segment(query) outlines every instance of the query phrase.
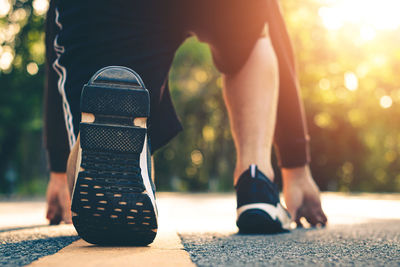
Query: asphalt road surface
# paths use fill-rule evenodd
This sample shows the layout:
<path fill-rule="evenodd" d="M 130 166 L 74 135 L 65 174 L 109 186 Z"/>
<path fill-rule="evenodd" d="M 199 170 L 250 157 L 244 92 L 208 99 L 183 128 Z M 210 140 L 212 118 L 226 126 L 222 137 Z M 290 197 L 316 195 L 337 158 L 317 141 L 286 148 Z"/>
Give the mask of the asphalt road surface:
<path fill-rule="evenodd" d="M 366 223 L 343 226 L 343 225 L 330 226 L 323 229 L 298 229 L 289 234 L 282 234 L 269 236 L 263 235 L 213 234 L 209 233 L 201 235 L 195 234 L 187 234 L 181 235 L 185 248 L 189 252 L 194 263 L 200 266 L 318 266 L 400 266 L 400 220 L 375 220 Z"/>
<path fill-rule="evenodd" d="M 233 194 L 182 194 L 162 193 L 158 195 L 160 233 L 154 245 L 147 248 L 125 248 L 111 247 L 97 249 L 82 241 L 75 242 L 78 238 L 75 231 L 71 225 L 47 226 L 44 218 L 45 204 L 43 200 L 35 201 L 0 201 L 0 266 L 22 266 L 32 263 L 39 266 L 51 266 L 55 263 L 62 263 L 67 266 L 75 261 L 80 263 L 85 256 L 85 266 L 119 266 L 123 265 L 140 266 L 148 266 L 151 259 L 164 259 L 160 262 L 153 262 L 152 266 L 190 266 L 194 264 L 202 266 L 400 266 L 400 195 L 359 195 L 323 194 L 323 206 L 329 216 L 329 226 L 325 228 L 311 229 L 297 229 L 288 234 L 270 235 L 236 235 L 235 218 L 235 203 Z M 183 243 L 176 245 L 168 243 L 172 238 L 164 233 L 177 233 Z M 124 262 L 118 262 L 124 255 L 128 255 Z M 177 261 L 186 255 L 188 260 Z"/>
<path fill-rule="evenodd" d="M 70 244 L 74 241 L 78 239 L 74 230 L 69 226 L 41 226 L 37 227 L 28 227 L 20 229 L 11 230 L 7 230 L 0 233 L 0 238 L 1 242 L 0 247 L 0 266 L 23 266 L 32 262 L 42 257 L 55 253 L 64 247 Z"/>

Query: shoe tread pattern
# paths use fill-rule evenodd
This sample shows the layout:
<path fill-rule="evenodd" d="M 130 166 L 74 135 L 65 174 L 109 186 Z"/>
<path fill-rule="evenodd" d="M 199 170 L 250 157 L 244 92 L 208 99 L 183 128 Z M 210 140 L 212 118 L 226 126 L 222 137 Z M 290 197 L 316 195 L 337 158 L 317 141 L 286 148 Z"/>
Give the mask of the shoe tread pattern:
<path fill-rule="evenodd" d="M 111 84 L 98 86 L 90 84 L 84 87 L 81 99 L 81 112 L 93 113 L 96 118 L 94 123 L 81 122 L 80 127 L 81 148 L 82 148 L 80 171 L 77 178 L 72 201 L 73 223 L 79 235 L 89 243 L 104 245 L 147 245 L 155 239 L 157 227 L 156 212 L 143 183 L 140 166 L 140 155 L 145 141 L 146 129 L 133 126 L 133 118 L 149 116 L 149 95 L 146 89 L 131 88 L 126 85 L 116 87 Z"/>

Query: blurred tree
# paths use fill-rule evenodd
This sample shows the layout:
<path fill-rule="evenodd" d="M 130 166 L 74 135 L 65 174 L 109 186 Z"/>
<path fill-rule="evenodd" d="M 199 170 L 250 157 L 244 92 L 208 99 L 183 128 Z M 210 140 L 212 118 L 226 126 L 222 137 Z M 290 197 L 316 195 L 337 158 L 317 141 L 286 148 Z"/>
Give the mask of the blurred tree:
<path fill-rule="evenodd" d="M 0 95 L 0 193 L 10 192 L 12 184 L 16 181 L 18 185 L 23 185 L 25 191 L 36 191 L 28 187 L 43 174 L 43 158 L 40 153 L 41 149 L 41 107 L 42 101 L 44 50 L 44 35 L 43 30 L 45 6 L 38 6 L 39 1 L 13 1 L 13 5 L 8 0 L 0 0 L 0 84 L 1 88 Z M 15 176 L 16 180 L 8 178 Z M 32 7 L 36 4 L 36 10 Z"/>
<path fill-rule="evenodd" d="M 400 192 L 400 156 L 400 126 L 398 122 L 400 113 L 400 93 L 399 80 L 396 72 L 399 68 L 400 60 L 400 18 L 390 10 L 398 10 L 400 3 L 394 0 L 386 1 L 384 5 L 376 1 L 362 2 L 354 0 L 340 1 L 309 0 L 300 4 L 292 1 L 282 1 L 299 63 L 300 76 L 310 132 L 312 139 L 311 145 L 313 158 L 312 169 L 316 178 L 323 189 L 346 191 L 377 191 Z"/>

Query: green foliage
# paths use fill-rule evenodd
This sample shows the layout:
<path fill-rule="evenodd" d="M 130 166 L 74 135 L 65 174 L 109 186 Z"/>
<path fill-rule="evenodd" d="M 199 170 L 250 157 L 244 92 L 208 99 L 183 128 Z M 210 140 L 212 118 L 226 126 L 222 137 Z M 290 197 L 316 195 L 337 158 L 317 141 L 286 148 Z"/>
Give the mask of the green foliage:
<path fill-rule="evenodd" d="M 205 45 L 199 43 L 192 37 L 180 48 L 175 58 L 170 75 L 171 94 L 185 129 L 186 130 L 162 150 L 156 154 L 156 174 L 158 186 L 162 189 L 189 190 L 224 190 L 231 189 L 234 158 L 234 149 L 231 139 L 228 120 L 222 98 L 221 89 L 222 85 L 220 75 L 213 66 L 209 48 Z"/>
<path fill-rule="evenodd" d="M 325 189 L 345 191 L 353 190 L 364 191 L 400 191 L 400 149 L 400 129 L 399 125 L 400 105 L 400 91 L 397 74 L 400 62 L 400 41 L 398 16 L 389 11 L 392 6 L 398 6 L 398 1 L 387 1 L 385 5 L 372 1 L 358 8 L 352 8 L 358 1 L 330 1 L 308 0 L 306 4 L 289 1 L 284 1 L 285 13 L 293 41 L 299 65 L 300 79 L 312 140 L 313 172 L 320 185 Z M 343 13 L 349 14 L 347 18 Z"/>
<path fill-rule="evenodd" d="M 44 82 L 43 66 L 44 62 L 44 35 L 43 31 L 44 17 L 33 14 L 32 1 L 15 1 L 6 15 L 0 19 L 0 52 L 0 161 L 0 192 L 10 192 L 15 186 L 14 176 L 20 186 L 34 179 L 43 178 L 43 157 L 41 153 L 41 126 L 42 94 Z"/>
<path fill-rule="evenodd" d="M 322 189 L 346 191 L 400 191 L 400 90 L 397 73 L 400 65 L 400 35 L 398 26 L 381 29 L 372 22 L 380 21 L 372 18 L 368 21 L 345 20 L 344 11 L 356 18 L 367 8 L 353 9 L 351 5 L 356 0 L 338 1 L 307 0 L 299 2 L 293 1 L 281 1 L 296 52 L 302 89 L 310 132 L 313 161 L 312 168 L 315 178 Z M 213 66 L 208 47 L 191 38 L 177 52 L 170 75 L 171 94 L 185 129 L 178 137 L 156 154 L 156 174 L 158 188 L 164 190 L 231 190 L 235 155 L 226 111 L 222 100 L 220 75 Z M 32 8 L 33 1 L 16 0 L 7 14 L 0 16 L 0 193 L 14 190 L 26 194 L 38 192 L 38 185 L 44 185 L 46 174 L 41 141 L 42 92 L 44 77 L 43 10 L 38 9 L 41 0 L 36 0 L 36 9 Z M 13 57 L 9 66 L 4 55 Z M 341 10 L 339 5 L 349 5 L 348 10 Z M 17 183 L 12 189 L 10 181 L 15 179 Z M 339 13 L 329 14 L 336 7 Z M 381 15 L 384 22 L 385 14 Z"/>

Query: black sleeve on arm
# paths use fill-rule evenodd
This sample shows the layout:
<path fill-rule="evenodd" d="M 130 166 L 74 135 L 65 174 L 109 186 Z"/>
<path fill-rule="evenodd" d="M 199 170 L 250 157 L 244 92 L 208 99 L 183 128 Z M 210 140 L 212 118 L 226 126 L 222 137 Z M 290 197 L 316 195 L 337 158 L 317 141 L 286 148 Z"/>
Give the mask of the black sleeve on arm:
<path fill-rule="evenodd" d="M 275 140 L 274 140 L 279 166 L 285 168 L 292 168 L 304 166 L 310 162 L 309 138 L 305 114 L 303 104 L 300 93 L 300 89 L 297 76 L 293 49 L 282 14 L 278 1 L 274 0 L 268 2 L 270 6 L 268 18 L 270 37 L 278 59 L 279 69 L 279 78 L 280 86 L 275 134 Z"/>
<path fill-rule="evenodd" d="M 68 138 L 66 130 L 62 106 L 62 99 L 58 89 L 58 76 L 52 67 L 52 64 L 56 58 L 56 56 L 53 45 L 57 30 L 55 22 L 55 2 L 52 0 L 47 14 L 46 24 L 45 28 L 46 34 L 45 43 L 46 41 L 46 81 L 44 91 L 44 100 L 43 104 L 44 112 L 44 128 L 43 130 L 44 144 L 47 151 L 48 162 L 49 168 L 51 172 L 66 172 L 66 165 L 70 149 L 69 148 Z"/>

